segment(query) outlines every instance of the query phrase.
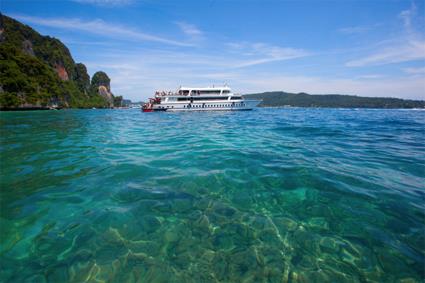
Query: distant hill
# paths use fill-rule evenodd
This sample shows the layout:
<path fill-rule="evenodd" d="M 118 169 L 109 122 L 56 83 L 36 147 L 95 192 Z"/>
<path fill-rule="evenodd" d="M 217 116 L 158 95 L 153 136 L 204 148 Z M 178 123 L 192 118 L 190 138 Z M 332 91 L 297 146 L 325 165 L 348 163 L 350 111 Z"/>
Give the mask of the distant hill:
<path fill-rule="evenodd" d="M 60 40 L 47 36 L 43 36 L 30 27 L 0 13 L 0 110 L 26 109 L 65 108 L 89 108 L 94 107 L 99 108 L 112 107 L 114 103 L 114 97 L 110 90 L 110 78 L 103 72 L 97 72 L 91 81 L 85 65 L 81 63 L 75 63 L 68 49 Z"/>
<path fill-rule="evenodd" d="M 330 94 L 324 95 L 312 95 L 305 93 L 289 93 L 281 91 L 276 91 L 274 92 L 268 92 L 242 95 L 246 98 L 255 99 L 260 99 L 264 100 L 258 105 L 261 107 L 280 107 L 284 106 L 303 107 L 318 107 L 341 108 L 425 108 L 425 101 L 419 100 L 407 100 L 396 98 L 366 97 L 347 95 Z"/>

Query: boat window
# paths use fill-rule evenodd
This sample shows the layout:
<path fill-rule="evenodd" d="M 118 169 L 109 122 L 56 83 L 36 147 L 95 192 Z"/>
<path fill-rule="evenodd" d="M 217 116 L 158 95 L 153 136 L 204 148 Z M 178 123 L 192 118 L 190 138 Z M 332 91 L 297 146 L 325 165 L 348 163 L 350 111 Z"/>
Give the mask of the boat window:
<path fill-rule="evenodd" d="M 195 101 L 204 101 L 221 100 L 227 100 L 228 98 L 229 97 L 217 96 L 214 97 L 192 97 L 190 98 L 194 100 Z M 179 98 L 179 102 L 181 100 L 186 100 L 189 98 Z"/>
<path fill-rule="evenodd" d="M 226 94 L 231 92 L 228 90 L 223 90 L 223 94 Z"/>
<path fill-rule="evenodd" d="M 239 100 L 243 98 L 240 96 L 233 96 L 232 95 L 231 100 Z"/>
<path fill-rule="evenodd" d="M 220 94 L 221 91 L 219 90 L 197 90 L 199 91 L 194 91 L 198 94 L 218 94 L 216 95 Z"/>

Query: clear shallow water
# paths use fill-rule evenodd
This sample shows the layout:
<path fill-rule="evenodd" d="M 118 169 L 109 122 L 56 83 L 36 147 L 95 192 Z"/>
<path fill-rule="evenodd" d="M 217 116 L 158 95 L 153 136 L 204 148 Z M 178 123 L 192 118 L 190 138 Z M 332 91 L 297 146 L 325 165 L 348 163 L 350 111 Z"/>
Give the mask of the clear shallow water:
<path fill-rule="evenodd" d="M 424 111 L 301 109 L 259 109 L 247 112 L 175 113 L 141 113 L 135 110 L 82 110 L 0 113 L 1 154 L 0 203 L 0 282 L 291 282 L 395 282 L 421 282 L 424 278 L 425 250 L 425 148 L 424 144 L 425 116 Z"/>

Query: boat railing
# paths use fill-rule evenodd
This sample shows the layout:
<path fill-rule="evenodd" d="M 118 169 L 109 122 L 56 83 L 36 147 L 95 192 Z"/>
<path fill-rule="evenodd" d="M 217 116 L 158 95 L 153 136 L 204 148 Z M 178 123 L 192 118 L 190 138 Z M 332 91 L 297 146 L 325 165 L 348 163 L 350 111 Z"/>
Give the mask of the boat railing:
<path fill-rule="evenodd" d="M 187 96 L 190 94 L 182 94 L 182 93 L 167 91 L 169 92 L 163 91 L 156 91 L 155 94 L 155 96 L 159 97 L 172 96 Z"/>
<path fill-rule="evenodd" d="M 183 97 L 188 96 L 199 96 L 206 95 L 208 94 L 203 94 L 195 92 L 193 92 L 189 95 L 189 93 L 184 93 L 174 92 L 168 91 L 170 92 L 162 91 L 156 91 L 155 93 L 155 97 L 159 97 L 174 96 L 183 96 Z M 242 94 L 237 93 L 233 93 L 230 95 L 236 96 L 242 96 Z M 228 95 L 230 94 L 218 94 L 221 95 Z"/>

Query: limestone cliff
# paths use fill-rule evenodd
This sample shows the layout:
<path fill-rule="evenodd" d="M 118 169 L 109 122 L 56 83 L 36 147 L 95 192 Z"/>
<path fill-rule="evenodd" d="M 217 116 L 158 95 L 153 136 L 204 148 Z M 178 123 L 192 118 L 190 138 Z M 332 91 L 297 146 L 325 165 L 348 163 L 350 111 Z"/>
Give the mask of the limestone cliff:
<path fill-rule="evenodd" d="M 106 84 L 98 84 L 95 92 L 91 91 L 90 77 L 84 64 L 76 63 L 67 47 L 58 39 L 41 35 L 30 27 L 0 13 L 0 109 L 31 108 L 45 108 L 56 107 L 60 108 L 75 107 L 94 107 L 98 108 L 105 107 L 111 107 L 111 96 L 113 98 L 110 88 L 110 78 Z M 105 86 L 107 91 L 99 90 L 99 86 Z"/>
<path fill-rule="evenodd" d="M 88 94 L 90 87 L 90 77 L 88 74 L 87 69 L 85 65 L 81 63 L 77 63 L 76 66 L 76 75 L 74 79 L 80 91 L 87 95 L 89 95 Z"/>
<path fill-rule="evenodd" d="M 110 83 L 110 79 L 107 74 L 101 71 L 94 73 L 92 80 L 91 81 L 91 85 L 92 91 L 99 94 L 100 95 L 106 100 L 107 100 L 109 108 L 114 106 L 114 97 L 112 93 L 111 92 Z"/>

